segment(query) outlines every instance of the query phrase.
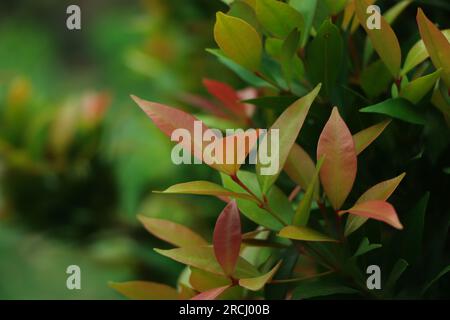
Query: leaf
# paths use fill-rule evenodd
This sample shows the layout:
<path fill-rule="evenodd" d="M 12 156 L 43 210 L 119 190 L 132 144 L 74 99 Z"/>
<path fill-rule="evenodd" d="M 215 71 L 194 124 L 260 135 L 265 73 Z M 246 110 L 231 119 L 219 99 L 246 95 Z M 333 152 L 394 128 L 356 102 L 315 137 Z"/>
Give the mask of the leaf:
<path fill-rule="evenodd" d="M 278 156 L 278 167 L 275 174 L 265 175 L 266 168 L 258 161 L 257 166 L 258 180 L 260 184 L 262 193 L 266 194 L 267 192 L 277 179 L 284 166 L 291 149 L 295 142 L 311 107 L 321 88 L 320 83 L 307 95 L 298 100 L 284 111 L 275 122 L 260 144 L 260 148 L 266 142 L 268 146 L 274 139 L 279 151 Z M 273 130 L 278 133 L 278 137 L 275 135 Z M 272 153 L 277 151 L 271 150 Z"/>
<path fill-rule="evenodd" d="M 163 284 L 153 282 L 135 281 L 129 281 L 131 282 L 116 283 L 112 282 L 108 285 L 123 295 L 130 299 L 139 300 L 179 300 L 179 293 L 173 288 Z"/>
<path fill-rule="evenodd" d="M 392 76 L 382 60 L 377 60 L 371 64 L 364 69 L 361 74 L 360 81 L 361 86 L 364 91 L 369 98 L 374 98 L 385 92 L 391 83 L 392 81 Z M 376 81 L 373 80 L 376 79 Z"/>
<path fill-rule="evenodd" d="M 409 71 L 427 59 L 429 56 L 427 49 L 424 44 L 423 40 L 419 40 L 410 50 L 406 58 L 401 74 L 402 76 L 406 75 Z M 450 41 L 450 28 L 442 31 L 447 41 Z"/>
<path fill-rule="evenodd" d="M 385 201 L 375 200 L 359 203 L 355 204 L 352 208 L 347 210 L 339 211 L 339 215 L 344 215 L 342 214 L 348 213 L 364 217 L 370 218 L 384 222 L 399 230 L 404 229 L 398 218 L 396 211 L 392 205 Z"/>
<path fill-rule="evenodd" d="M 448 273 L 450 273 L 450 265 L 445 268 L 433 279 L 424 287 L 422 291 L 422 295 L 424 294 L 441 278 Z"/>
<path fill-rule="evenodd" d="M 257 0 L 255 7 L 256 16 L 263 27 L 273 35 L 280 38 L 286 38 L 290 32 L 296 28 L 303 31 L 303 16 L 297 11 L 287 4 L 276 0 Z"/>
<path fill-rule="evenodd" d="M 412 2 L 412 0 L 404 0 L 399 2 L 388 10 L 383 16 L 389 24 L 392 24 L 397 18 Z"/>
<path fill-rule="evenodd" d="M 320 177 L 324 190 L 334 209 L 337 210 L 342 206 L 351 190 L 355 180 L 357 169 L 357 158 L 353 138 L 347 126 L 339 114 L 337 107 L 334 107 L 332 113 L 321 134 L 319 139 L 317 151 L 317 158 L 319 159 L 325 156 L 325 160 L 320 172 Z"/>
<path fill-rule="evenodd" d="M 392 179 L 384 181 L 374 186 L 365 192 L 356 202 L 359 203 L 374 200 L 386 201 L 393 193 L 397 188 L 405 176 L 407 174 L 403 173 L 402 174 Z M 347 220 L 345 228 L 345 236 L 348 236 L 362 226 L 368 219 L 368 218 L 360 216 L 350 215 Z"/>
<path fill-rule="evenodd" d="M 260 66 L 262 55 L 262 44 L 260 36 L 254 28 L 244 20 L 227 15 L 219 11 L 216 16 L 216 23 L 214 29 L 214 37 L 216 42 L 223 52 L 231 59 L 245 68 L 251 71 L 257 71 Z"/>
<path fill-rule="evenodd" d="M 437 69 L 442 69 L 441 77 L 448 88 L 450 88 L 450 43 L 439 29 L 428 19 L 419 7 L 417 15 L 417 23 L 419 28 L 420 34 L 423 40 L 431 59 L 433 63 Z"/>
<path fill-rule="evenodd" d="M 213 240 L 213 246 L 215 255 L 225 274 L 225 275 L 229 276 L 233 274 L 239 255 L 242 237 L 241 234 L 241 225 L 238 207 L 234 200 L 227 204 L 227 205 L 217 219 L 214 231 Z"/>
<path fill-rule="evenodd" d="M 248 100 L 244 100 L 243 102 L 255 105 L 259 107 L 278 110 L 283 110 L 292 105 L 297 99 L 298 101 L 298 97 L 292 96 L 267 96 L 265 97 L 257 98 Z"/>
<path fill-rule="evenodd" d="M 288 36 L 284 42 L 283 41 L 281 56 L 281 63 L 283 74 L 288 85 L 290 87 L 292 79 L 294 75 L 294 59 L 298 57 L 296 55 L 299 44 L 300 38 L 300 32 L 295 28 Z"/>
<path fill-rule="evenodd" d="M 404 87 L 402 89 L 400 93 L 400 97 L 404 98 L 415 104 L 417 104 L 434 86 L 436 82 L 439 78 L 442 70 L 438 70 L 428 75 L 421 77 L 410 82 Z"/>
<path fill-rule="evenodd" d="M 184 194 L 205 195 L 209 195 L 231 197 L 244 199 L 252 201 L 256 201 L 251 195 L 243 193 L 234 192 L 214 183 L 207 181 L 194 181 L 192 182 L 182 183 L 174 185 L 163 191 L 161 193 L 176 194 Z"/>
<path fill-rule="evenodd" d="M 273 277 L 276 273 L 281 265 L 282 261 L 279 261 L 269 272 L 261 276 L 254 278 L 240 279 L 239 281 L 239 285 L 247 289 L 254 291 L 258 291 L 262 289 L 267 283 L 271 281 Z"/>
<path fill-rule="evenodd" d="M 361 256 L 369 252 L 382 247 L 382 245 L 380 244 L 370 244 L 370 243 L 367 237 L 365 237 L 361 242 L 358 248 L 353 256 L 354 258 L 360 256 Z"/>
<path fill-rule="evenodd" d="M 138 218 L 147 230 L 148 231 L 155 236 L 161 239 L 178 247 L 199 246 L 207 245 L 207 243 L 201 236 L 194 232 L 190 229 L 182 225 L 166 220 L 151 218 L 140 215 Z"/>
<path fill-rule="evenodd" d="M 385 291 L 390 292 L 394 290 L 395 285 L 400 277 L 409 265 L 408 262 L 403 259 L 399 259 L 394 266 L 389 276 L 385 286 Z"/>
<path fill-rule="evenodd" d="M 311 29 L 317 6 L 317 0 L 311 0 L 307 1 L 301 0 L 290 0 L 289 3 L 292 7 L 301 13 L 304 19 L 304 27 L 301 33 L 301 45 L 302 49 L 306 45 Z"/>
<path fill-rule="evenodd" d="M 358 111 L 368 113 L 374 113 L 387 115 L 394 118 L 407 122 L 414 124 L 421 125 L 425 125 L 425 120 L 421 113 L 417 111 L 415 107 L 412 103 L 405 99 L 401 98 L 396 98 L 392 99 L 389 99 L 377 104 L 363 108 Z"/>
<path fill-rule="evenodd" d="M 341 65 L 343 46 L 343 41 L 339 29 L 328 20 L 326 20 L 321 26 L 316 36 L 307 48 L 306 57 L 307 62 L 306 66 L 308 75 L 312 82 L 312 84 L 323 83 L 324 90 L 326 95 L 330 96 L 332 88 L 336 85 L 336 81 Z"/>
<path fill-rule="evenodd" d="M 301 148 L 298 144 L 294 144 L 290 152 L 284 167 L 284 169 L 288 176 L 304 190 L 308 189 L 314 177 L 315 165 L 313 161 L 303 148 Z M 319 184 L 315 184 L 314 191 L 314 199 L 318 199 L 319 195 Z"/>
<path fill-rule="evenodd" d="M 321 280 L 310 281 L 306 281 L 300 284 L 293 292 L 292 298 L 296 300 L 314 298 L 333 295 L 340 294 L 355 294 L 359 292 L 352 288 L 343 285 L 331 280 L 327 280 L 319 279 Z"/>
<path fill-rule="evenodd" d="M 237 92 L 230 86 L 228 84 L 213 80 L 207 79 L 203 79 L 203 83 L 206 88 L 210 94 L 217 98 L 226 108 L 239 118 L 244 120 L 247 118 L 245 108 L 246 110 L 245 104 L 241 103 Z"/>
<path fill-rule="evenodd" d="M 371 15 L 367 13 L 368 2 L 365 0 L 359 0 L 355 2 L 355 8 L 357 17 L 361 25 L 365 30 L 368 35 L 375 50 L 386 65 L 392 75 L 396 78 L 398 77 L 401 65 L 401 49 L 397 38 L 391 27 L 383 16 L 380 16 L 381 24 L 381 29 L 369 29 L 366 22 Z"/>
<path fill-rule="evenodd" d="M 228 286 L 221 287 L 209 290 L 210 291 L 203 292 L 197 295 L 190 299 L 191 300 L 216 300 L 223 292 L 229 288 L 230 288 L 229 284 Z"/>
<path fill-rule="evenodd" d="M 260 208 L 256 203 L 241 199 L 237 199 L 238 206 L 241 212 L 249 219 L 260 225 L 273 230 L 280 230 L 283 226 L 280 222 L 273 217 L 265 210 Z M 291 204 L 287 197 L 278 187 L 275 186 L 270 189 L 266 196 L 272 208 L 284 221 L 289 222 L 292 218 L 294 214 Z M 238 175 L 240 179 L 257 197 L 262 198 L 261 192 L 259 186 L 258 180 L 255 174 L 244 171 L 239 171 Z M 223 185 L 228 189 L 238 192 L 244 192 L 244 189 L 238 185 L 229 177 L 221 174 Z"/>
<path fill-rule="evenodd" d="M 155 251 L 162 255 L 184 264 L 219 275 L 224 275 L 223 271 L 215 257 L 213 247 L 185 247 L 183 248 L 179 248 L 167 250 L 155 249 Z M 237 262 L 235 272 L 234 270 L 233 276 L 238 279 L 242 278 L 255 277 L 260 275 L 256 268 L 240 257 Z"/>
<path fill-rule="evenodd" d="M 324 161 L 324 156 L 318 162 L 312 179 L 309 186 L 297 209 L 292 223 L 296 226 L 306 226 L 308 222 L 310 214 L 311 206 L 315 191 L 316 191 L 316 186 L 318 186 L 318 176 Z"/>
<path fill-rule="evenodd" d="M 372 142 L 378 138 L 385 129 L 391 122 L 391 120 L 386 120 L 375 125 L 361 131 L 354 135 L 353 138 L 355 145 L 355 150 L 357 155 L 361 154 Z"/>
<path fill-rule="evenodd" d="M 208 291 L 215 288 L 225 286 L 231 284 L 231 280 L 222 275 L 212 274 L 214 273 L 207 272 L 198 268 L 190 267 L 190 271 L 189 283 L 196 291 L 203 292 Z"/>
<path fill-rule="evenodd" d="M 312 229 L 306 227 L 300 226 L 287 226 L 282 229 L 278 234 L 279 237 L 287 238 L 289 239 L 306 241 L 319 242 L 336 242 L 338 241 L 321 233 Z"/>

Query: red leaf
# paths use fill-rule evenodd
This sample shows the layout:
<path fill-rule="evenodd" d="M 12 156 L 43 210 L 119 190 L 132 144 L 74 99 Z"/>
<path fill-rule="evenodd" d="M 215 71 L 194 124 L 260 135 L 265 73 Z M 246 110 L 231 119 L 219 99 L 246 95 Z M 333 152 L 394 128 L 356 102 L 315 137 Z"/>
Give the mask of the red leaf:
<path fill-rule="evenodd" d="M 324 128 L 319 139 L 317 154 L 318 159 L 325 155 L 325 160 L 320 172 L 320 178 L 326 194 L 332 205 L 335 210 L 339 209 L 343 204 L 351 190 L 355 180 L 357 169 L 357 157 L 353 138 L 347 126 L 339 114 L 337 107 L 334 107 L 330 118 Z"/>
<path fill-rule="evenodd" d="M 384 222 L 392 226 L 397 229 L 403 229 L 402 225 L 398 218 L 397 214 L 393 206 L 389 203 L 385 201 L 376 200 L 374 201 L 369 201 L 357 204 L 349 210 L 341 211 L 338 213 L 341 215 L 348 213 L 364 217 L 370 218 Z"/>
<path fill-rule="evenodd" d="M 214 252 L 217 260 L 221 266 L 226 276 L 233 274 L 239 255 L 241 240 L 241 226 L 239 212 L 236 202 L 233 200 L 226 206 L 218 218 L 214 229 L 213 242 Z"/>
<path fill-rule="evenodd" d="M 191 300 L 214 300 L 218 298 L 222 293 L 230 287 L 228 284 L 227 286 L 216 288 L 199 294 L 190 299 Z"/>
<path fill-rule="evenodd" d="M 217 98 L 226 108 L 241 119 L 247 119 L 246 110 L 246 106 L 239 101 L 241 100 L 238 93 L 232 87 L 227 84 L 218 81 L 207 79 L 203 79 L 203 83 L 206 88 L 210 94 Z"/>

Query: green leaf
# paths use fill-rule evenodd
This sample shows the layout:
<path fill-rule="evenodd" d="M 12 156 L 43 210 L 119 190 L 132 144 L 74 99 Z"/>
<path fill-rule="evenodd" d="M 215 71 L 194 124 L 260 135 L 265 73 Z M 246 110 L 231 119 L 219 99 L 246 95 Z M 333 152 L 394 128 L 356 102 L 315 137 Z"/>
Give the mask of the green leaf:
<path fill-rule="evenodd" d="M 439 78 L 442 70 L 438 70 L 433 73 L 419 78 L 413 81 L 408 83 L 405 87 L 403 87 L 400 93 L 400 97 L 404 98 L 415 104 L 417 104 L 434 86 L 436 82 Z"/>
<path fill-rule="evenodd" d="M 255 7 L 256 16 L 263 27 L 271 34 L 280 38 L 286 38 L 291 31 L 297 28 L 301 31 L 303 31 L 303 18 L 301 14 L 293 8 L 287 4 L 276 0 L 257 0 Z"/>
<path fill-rule="evenodd" d="M 309 241 L 316 242 L 336 242 L 338 241 L 330 237 L 312 229 L 306 227 L 300 226 L 287 226 L 282 229 L 278 234 L 279 237 L 295 240 Z"/>
<path fill-rule="evenodd" d="M 174 185 L 163 191 L 160 193 L 177 194 L 184 194 L 205 195 L 209 195 L 225 197 L 230 197 L 250 200 L 257 202 L 254 198 L 248 194 L 234 192 L 214 183 L 207 181 L 194 181 L 192 182 L 182 183 Z"/>
<path fill-rule="evenodd" d="M 364 91 L 369 98 L 374 98 L 385 92 L 388 88 L 393 78 L 386 66 L 382 60 L 377 60 L 368 66 L 362 71 L 360 81 L 361 86 Z M 376 79 L 376 81 L 373 80 Z"/>
<path fill-rule="evenodd" d="M 370 16 L 367 12 L 368 3 L 367 0 L 359 0 L 355 2 L 355 8 L 357 17 L 361 25 L 366 31 L 374 48 L 389 70 L 392 76 L 396 78 L 398 77 L 401 65 L 401 49 L 397 38 L 391 27 L 383 16 L 380 16 L 381 22 L 381 29 L 369 29 L 366 22 Z"/>
<path fill-rule="evenodd" d="M 409 266 L 408 262 L 403 259 L 399 259 L 394 266 L 392 270 L 384 287 L 385 287 L 385 291 L 390 292 L 394 291 L 395 285 L 400 277 L 407 268 Z"/>
<path fill-rule="evenodd" d="M 270 146 L 273 139 L 276 145 L 275 150 L 271 150 L 272 153 L 277 152 L 278 147 L 278 167 L 275 173 L 269 175 L 264 171 L 268 170 L 258 160 L 256 171 L 258 174 L 258 180 L 260 184 L 262 193 L 265 195 L 277 179 L 285 164 L 290 151 L 296 140 L 307 116 L 310 108 L 321 88 L 320 83 L 307 95 L 298 100 L 284 111 L 272 126 L 268 133 L 263 139 L 259 146 L 264 145 L 265 142 Z M 273 134 L 278 134 L 278 138 L 276 135 Z"/>
<path fill-rule="evenodd" d="M 207 245 L 207 242 L 199 235 L 190 229 L 182 225 L 166 220 L 151 218 L 140 215 L 138 218 L 147 230 L 152 234 L 157 237 L 178 247 L 199 246 Z"/>
<path fill-rule="evenodd" d="M 245 68 L 251 71 L 257 71 L 260 66 L 262 55 L 262 44 L 260 36 L 252 26 L 243 20 L 218 12 L 216 16 L 216 23 L 214 29 L 214 35 L 216 42 L 225 54 L 231 59 Z"/>
<path fill-rule="evenodd" d="M 109 286 L 128 298 L 136 300 L 179 300 L 179 293 L 173 288 L 163 284 L 153 282 L 135 281 L 129 281 L 131 282 L 115 283 L 113 282 L 109 283 Z"/>
<path fill-rule="evenodd" d="M 367 237 L 365 237 L 361 242 L 358 248 L 353 256 L 354 258 L 360 256 L 361 256 L 369 252 L 382 247 L 382 245 L 380 244 L 370 244 L 370 243 Z"/>
<path fill-rule="evenodd" d="M 303 198 L 302 199 L 297 209 L 292 223 L 296 226 L 306 226 L 308 222 L 310 214 L 312 201 L 316 190 L 316 186 L 318 185 L 318 179 L 319 173 L 323 164 L 325 157 L 323 156 L 318 162 L 312 179 Z"/>
<path fill-rule="evenodd" d="M 299 43 L 300 37 L 300 32 L 295 28 L 288 36 L 284 42 L 283 42 L 281 54 L 281 63 L 284 76 L 289 88 L 291 83 L 294 73 L 294 59 L 297 58 L 296 54 Z"/>
<path fill-rule="evenodd" d="M 433 279 L 424 287 L 422 291 L 422 295 L 424 294 L 441 278 L 448 273 L 450 273 L 450 265 L 445 268 Z"/>
<path fill-rule="evenodd" d="M 242 199 L 237 199 L 238 206 L 241 212 L 249 219 L 260 225 L 273 230 L 280 230 L 283 226 L 280 222 L 273 217 L 265 210 L 260 208 L 256 203 Z M 283 218 L 284 221 L 291 221 L 294 214 L 291 204 L 286 196 L 278 187 L 274 186 L 266 195 L 269 203 L 274 211 Z M 238 176 L 242 182 L 243 181 L 246 186 L 261 199 L 263 199 L 256 175 L 252 173 L 244 171 L 239 171 Z M 228 176 L 221 174 L 223 185 L 228 189 L 238 192 L 243 192 L 245 191 Z"/>
<path fill-rule="evenodd" d="M 153 249 L 157 252 L 162 255 L 184 264 L 219 275 L 224 275 L 223 271 L 216 259 L 212 247 L 186 247 L 182 248 L 178 248 L 169 250 Z M 257 269 L 245 260 L 243 258 L 239 258 L 237 262 L 233 276 L 238 279 L 242 278 L 255 277 L 260 275 Z"/>
<path fill-rule="evenodd" d="M 282 261 L 279 261 L 269 272 L 261 276 L 253 278 L 241 279 L 239 281 L 239 285 L 245 288 L 253 291 L 257 291 L 262 289 L 266 284 L 267 283 L 272 280 L 273 277 L 276 273 L 281 265 Z"/>
<path fill-rule="evenodd" d="M 311 31 L 311 29 L 313 22 L 317 6 L 317 0 L 311 0 L 307 1 L 301 0 L 290 0 L 289 3 L 292 7 L 301 13 L 304 19 L 304 28 L 302 33 L 301 31 L 301 48 L 305 47 L 306 44 Z"/>
<path fill-rule="evenodd" d="M 227 277 L 211 273 L 194 267 L 190 267 L 191 271 L 189 281 L 190 284 L 196 291 L 203 292 L 219 287 L 225 286 L 231 284 L 231 280 Z"/>
<path fill-rule="evenodd" d="M 343 41 L 339 29 L 328 20 L 326 20 L 320 28 L 316 36 L 307 48 L 306 55 L 307 64 L 306 65 L 308 75 L 313 84 L 323 83 L 324 89 L 327 96 L 330 96 L 331 90 L 336 84 L 336 80 L 340 70 L 343 48 Z"/>
<path fill-rule="evenodd" d="M 362 153 L 372 142 L 380 136 L 380 135 L 391 122 L 391 120 L 386 120 L 382 122 L 361 131 L 354 135 L 353 138 L 355 145 L 356 154 L 358 155 Z"/>
<path fill-rule="evenodd" d="M 320 279 L 313 281 L 306 281 L 302 283 L 294 290 L 292 298 L 295 300 L 304 299 L 314 298 L 333 295 L 340 294 L 355 294 L 359 292 L 352 288 L 343 285 L 331 280 L 325 279 Z"/>
<path fill-rule="evenodd" d="M 389 99 L 375 105 L 370 106 L 363 108 L 358 111 L 368 113 L 373 113 L 382 114 L 407 122 L 414 124 L 420 125 L 424 125 L 425 121 L 424 117 L 417 109 L 412 103 L 405 99 L 401 98 L 396 98 L 392 99 Z"/>

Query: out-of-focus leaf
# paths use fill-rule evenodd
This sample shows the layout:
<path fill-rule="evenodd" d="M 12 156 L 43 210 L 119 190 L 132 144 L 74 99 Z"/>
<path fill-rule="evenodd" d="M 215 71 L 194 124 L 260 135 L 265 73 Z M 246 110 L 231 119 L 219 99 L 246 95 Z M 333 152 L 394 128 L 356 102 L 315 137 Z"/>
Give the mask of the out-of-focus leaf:
<path fill-rule="evenodd" d="M 324 156 L 318 162 L 313 176 L 307 189 L 305 194 L 300 203 L 297 209 L 292 223 L 296 226 L 306 226 L 308 222 L 310 214 L 312 201 L 314 196 L 314 193 L 316 189 L 316 185 L 318 185 L 318 176 L 324 161 Z"/>
<path fill-rule="evenodd" d="M 199 235 L 190 229 L 182 225 L 166 220 L 151 218 L 146 217 L 141 215 L 138 218 L 147 230 L 152 234 L 157 237 L 178 247 L 199 246 L 207 245 L 207 242 Z"/>
<path fill-rule="evenodd" d="M 428 19 L 419 7 L 417 15 L 417 22 L 422 39 L 433 63 L 437 69 L 442 69 L 441 77 L 448 89 L 450 86 L 450 43 L 439 29 Z"/>
<path fill-rule="evenodd" d="M 329 14 L 332 15 L 336 15 L 340 12 L 345 8 L 348 1 L 349 0 L 324 0 L 328 8 Z"/>
<path fill-rule="evenodd" d="M 227 277 L 215 274 L 196 268 L 190 267 L 191 271 L 189 280 L 189 284 L 197 291 L 202 292 L 208 291 L 215 288 L 226 286 L 231 284 L 231 280 Z"/>
<path fill-rule="evenodd" d="M 367 21 L 370 16 L 367 12 L 368 2 L 365 0 L 357 0 L 355 4 L 356 15 L 361 25 L 366 31 L 371 41 L 374 48 L 391 73 L 396 79 L 399 74 L 401 63 L 401 49 L 397 38 L 394 32 L 384 17 L 380 15 L 381 25 L 381 29 L 369 29 L 367 25 Z"/>
<path fill-rule="evenodd" d="M 245 288 L 253 291 L 257 291 L 261 289 L 271 280 L 278 270 L 281 265 L 281 261 L 280 261 L 267 273 L 261 276 L 254 278 L 240 279 L 239 281 L 239 285 Z"/>
<path fill-rule="evenodd" d="M 387 90 L 393 78 L 386 66 L 382 60 L 377 60 L 369 65 L 362 71 L 360 79 L 360 83 L 362 88 L 368 97 L 373 98 L 378 96 Z M 376 79 L 376 81 L 373 80 Z"/>
<path fill-rule="evenodd" d="M 441 111 L 447 123 L 448 127 L 450 127 L 450 103 L 448 103 L 442 92 L 439 88 L 436 88 L 433 92 L 432 98 L 431 101 L 434 106 L 440 111 Z"/>
<path fill-rule="evenodd" d="M 238 94 L 232 87 L 225 83 L 220 82 L 215 80 L 207 79 L 203 79 L 203 83 L 208 92 L 215 97 L 230 111 L 234 114 L 241 119 L 246 119 L 245 105 L 241 102 Z"/>
<path fill-rule="evenodd" d="M 205 195 L 209 195 L 225 197 L 231 197 L 245 199 L 252 201 L 256 201 L 253 197 L 247 194 L 243 193 L 234 192 L 214 183 L 207 181 L 194 181 L 192 182 L 182 183 L 174 185 L 163 191 L 161 193 L 176 194 L 186 194 Z"/>
<path fill-rule="evenodd" d="M 246 103 L 253 104 L 259 107 L 277 110 L 283 110 L 294 103 L 298 98 L 299 97 L 291 96 L 266 96 L 268 97 L 264 97 L 247 100 L 241 101 Z"/>
<path fill-rule="evenodd" d="M 406 99 L 415 104 L 417 104 L 434 86 L 436 82 L 439 78 L 442 70 L 438 70 L 426 76 L 421 77 L 410 82 L 404 87 L 402 88 L 399 96 Z"/>
<path fill-rule="evenodd" d="M 319 159 L 325 156 L 325 160 L 320 172 L 321 181 L 326 194 L 334 209 L 337 210 L 342 206 L 351 190 L 355 180 L 357 169 L 357 158 L 353 138 L 347 126 L 339 114 L 337 107 L 334 107 L 332 113 L 321 134 L 319 139 L 317 151 L 317 158 Z"/>
<path fill-rule="evenodd" d="M 384 181 L 372 187 L 363 194 L 356 202 L 359 203 L 374 200 L 386 201 L 393 193 L 406 175 L 407 174 L 403 173 L 402 174 L 392 179 Z M 358 216 L 350 215 L 347 220 L 345 228 L 345 236 L 348 236 L 362 226 L 368 219 L 367 217 Z"/>
<path fill-rule="evenodd" d="M 191 300 L 216 300 L 223 292 L 229 288 L 230 288 L 229 284 L 228 286 L 221 287 L 209 290 L 201 293 L 193 297 Z"/>
<path fill-rule="evenodd" d="M 408 262 L 403 259 L 399 259 L 394 266 L 388 278 L 384 287 L 385 291 L 389 293 L 393 291 L 398 280 L 409 265 Z"/>
<path fill-rule="evenodd" d="M 239 255 L 242 235 L 241 234 L 241 227 L 239 211 L 236 203 L 233 199 L 223 210 L 216 221 L 213 238 L 213 246 L 215 255 L 225 274 L 225 275 L 229 276 L 233 274 Z"/>
<path fill-rule="evenodd" d="M 328 20 L 326 20 L 321 26 L 316 36 L 309 45 L 306 52 L 306 62 L 307 73 L 313 84 L 322 83 L 326 95 L 330 96 L 331 89 L 336 85 L 336 80 L 341 66 L 341 62 L 343 46 L 343 41 L 339 29 Z"/>
<path fill-rule="evenodd" d="M 249 219 L 260 225 L 273 230 L 280 230 L 283 226 L 280 222 L 273 217 L 266 211 L 260 208 L 256 203 L 241 199 L 237 199 L 238 206 L 241 212 Z M 278 187 L 274 186 L 266 195 L 269 202 L 272 208 L 284 221 L 289 222 L 292 218 L 294 214 L 291 204 L 287 197 Z M 243 181 L 247 187 L 261 199 L 262 196 L 256 175 L 252 173 L 244 171 L 239 171 L 238 175 L 241 181 Z M 238 192 L 244 192 L 244 189 L 238 185 L 229 177 L 221 174 L 223 185 L 228 189 Z"/>
<path fill-rule="evenodd" d="M 356 154 L 358 155 L 362 153 L 372 142 L 380 136 L 380 135 L 391 122 L 391 120 L 386 120 L 375 125 L 361 131 L 355 134 L 353 138 L 355 145 Z"/>
<path fill-rule="evenodd" d="M 257 71 L 260 66 L 262 54 L 262 44 L 260 36 L 254 28 L 244 20 L 227 15 L 221 12 L 218 12 L 216 18 L 216 23 L 214 29 L 214 36 L 216 42 L 224 53 L 231 59 L 245 68 L 251 71 Z"/>
<path fill-rule="evenodd" d="M 292 7 L 301 13 L 304 19 L 304 27 L 301 33 L 301 47 L 303 48 L 306 44 L 310 33 L 314 18 L 318 0 L 311 0 L 307 1 L 301 0 L 290 0 L 289 3 Z"/>
<path fill-rule="evenodd" d="M 288 84 L 289 88 L 294 74 L 295 69 L 293 63 L 294 65 L 294 59 L 297 57 L 296 54 L 300 39 L 300 32 L 295 28 L 288 36 L 284 42 L 283 42 L 281 54 L 281 63 L 284 76 L 287 84 Z"/>
<path fill-rule="evenodd" d="M 339 215 L 344 215 L 342 214 L 348 213 L 364 217 L 370 218 L 384 222 L 399 230 L 404 229 L 398 218 L 396 211 L 392 205 L 385 201 L 376 200 L 367 201 L 355 204 L 351 209 L 339 211 Z"/>
<path fill-rule="evenodd" d="M 284 169 L 288 176 L 304 190 L 308 189 L 312 182 L 314 177 L 315 167 L 314 162 L 305 150 L 297 144 L 294 144 L 290 152 L 285 165 Z M 314 199 L 318 199 L 319 195 L 319 184 L 314 184 Z"/>
<path fill-rule="evenodd" d="M 258 0 L 256 3 L 255 10 L 257 17 L 262 26 L 270 33 L 274 36 L 285 39 L 293 29 L 297 28 L 301 31 L 303 31 L 303 16 L 297 11 L 286 3 L 274 0 Z"/>
<path fill-rule="evenodd" d="M 445 268 L 433 279 L 424 287 L 422 291 L 422 295 L 426 293 L 435 283 L 439 281 L 440 277 L 441 278 L 448 273 L 450 273 L 450 265 Z"/>
<path fill-rule="evenodd" d="M 406 75 L 409 71 L 421 63 L 429 57 L 429 54 L 423 40 L 419 40 L 410 50 L 406 58 L 401 74 L 402 76 Z M 442 31 L 447 41 L 450 41 L 450 28 Z"/>
<path fill-rule="evenodd" d="M 257 166 L 258 180 L 260 184 L 262 193 L 266 194 L 267 192 L 277 179 L 284 166 L 291 149 L 295 142 L 311 107 L 321 88 L 320 83 L 310 93 L 296 101 L 296 102 L 286 109 L 275 122 L 264 139 L 261 144 L 267 143 L 268 146 L 274 139 L 279 151 L 278 156 L 278 167 L 276 173 L 269 175 L 265 175 L 264 172 L 266 169 L 262 163 L 258 161 Z M 273 134 L 272 130 L 277 130 L 279 139 L 275 136 Z M 277 147 L 275 150 L 271 150 L 271 153 L 277 152 Z"/>
<path fill-rule="evenodd" d="M 287 226 L 282 229 L 278 234 L 279 237 L 287 238 L 289 239 L 306 241 L 317 242 L 338 242 L 334 239 L 315 230 L 306 227 L 300 226 Z"/>
<path fill-rule="evenodd" d="M 425 119 L 422 115 L 417 109 L 414 104 L 405 99 L 401 98 L 396 98 L 392 99 L 389 99 L 377 104 L 363 108 L 358 111 L 368 113 L 374 113 L 387 115 L 394 118 L 407 122 L 414 124 L 421 125 L 425 125 Z"/>
<path fill-rule="evenodd" d="M 223 271 L 215 257 L 213 247 L 185 247 L 183 248 L 179 248 L 167 250 L 155 249 L 155 251 L 162 255 L 184 264 L 219 275 L 224 275 Z M 233 276 L 239 279 L 241 278 L 256 277 L 260 275 L 256 268 L 243 259 L 239 257 Z"/>
<path fill-rule="evenodd" d="M 163 284 L 153 282 L 135 281 L 129 281 L 131 282 L 115 283 L 109 283 L 109 286 L 128 298 L 136 300 L 179 300 L 179 293 L 173 288 Z"/>
<path fill-rule="evenodd" d="M 313 281 L 307 281 L 300 283 L 298 287 L 294 290 L 292 298 L 295 300 L 306 299 L 327 296 L 339 294 L 354 294 L 359 292 L 352 288 L 343 285 L 331 280 L 325 279 L 320 279 Z"/>
<path fill-rule="evenodd" d="M 382 247 L 382 245 L 380 244 L 370 244 L 370 243 L 367 237 L 365 237 L 361 242 L 353 257 L 357 257 L 365 254 L 369 252 Z"/>

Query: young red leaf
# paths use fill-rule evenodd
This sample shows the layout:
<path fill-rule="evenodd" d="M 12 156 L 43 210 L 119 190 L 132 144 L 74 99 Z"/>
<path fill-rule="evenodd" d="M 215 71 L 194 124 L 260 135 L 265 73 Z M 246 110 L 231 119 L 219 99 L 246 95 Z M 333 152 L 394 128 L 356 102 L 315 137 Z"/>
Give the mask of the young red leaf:
<path fill-rule="evenodd" d="M 355 180 L 357 169 L 357 159 L 354 141 L 352 136 L 347 126 L 339 114 L 337 107 L 335 107 L 320 136 L 317 151 L 317 158 L 320 159 L 324 156 L 326 157 L 320 172 L 320 178 L 326 194 L 332 205 L 335 210 L 339 209 L 343 204 L 351 190 Z"/>
<path fill-rule="evenodd" d="M 190 299 L 192 300 L 214 300 L 218 298 L 223 292 L 229 288 L 230 288 L 229 284 L 228 286 L 221 287 L 213 289 L 210 290 L 199 294 Z"/>
<path fill-rule="evenodd" d="M 378 200 L 374 200 L 357 204 L 349 210 L 340 211 L 339 214 L 342 215 L 348 213 L 364 217 L 370 218 L 384 222 L 392 226 L 397 229 L 403 229 L 403 227 L 399 220 L 396 212 L 393 206 L 387 202 Z"/>
<path fill-rule="evenodd" d="M 213 242 L 214 252 L 217 260 L 221 266 L 226 276 L 229 276 L 233 274 L 237 261 L 238 261 L 240 248 L 242 238 L 241 231 L 241 225 L 238 207 L 235 201 L 231 201 L 224 209 L 217 220 L 213 236 Z"/>

